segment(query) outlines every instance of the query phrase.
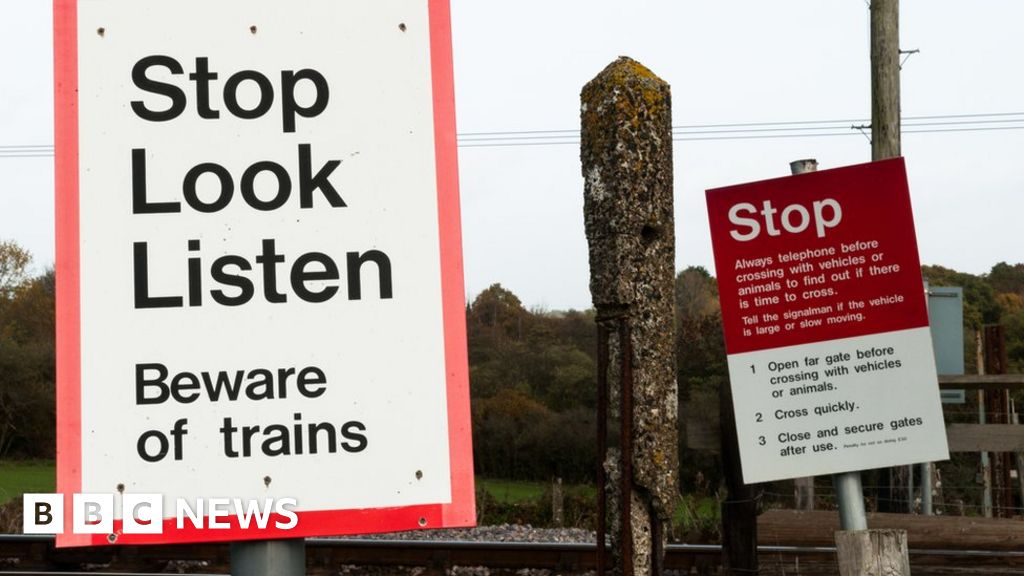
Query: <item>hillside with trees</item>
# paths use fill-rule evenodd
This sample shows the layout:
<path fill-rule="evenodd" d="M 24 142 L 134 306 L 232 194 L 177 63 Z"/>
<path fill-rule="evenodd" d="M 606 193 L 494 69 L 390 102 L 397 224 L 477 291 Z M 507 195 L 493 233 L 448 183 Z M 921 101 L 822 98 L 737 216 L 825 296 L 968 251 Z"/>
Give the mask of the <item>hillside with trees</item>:
<path fill-rule="evenodd" d="M 483 477 L 547 481 L 557 476 L 568 482 L 590 482 L 595 473 L 596 334 L 593 311 L 554 311 L 526 308 L 515 294 L 496 283 L 473 298 L 466 307 L 473 420 L 475 467 Z M 30 273 L 31 256 L 12 242 L 0 242 L 0 459 L 51 459 L 54 454 L 54 273 L 51 268 L 36 276 Z M 719 387 L 728 380 L 715 278 L 702 268 L 690 266 L 676 276 L 677 367 L 679 376 L 681 481 L 683 491 L 717 489 L 721 467 L 714 452 L 687 449 L 687 421 L 699 421 L 706 429 L 717 426 Z M 1024 371 L 1024 264 L 997 263 L 988 274 L 973 275 L 934 265 L 922 267 L 922 275 L 933 286 L 961 286 L 964 290 L 965 359 L 968 373 L 975 372 L 974 332 L 987 324 L 1004 324 L 1010 372 Z M 973 460 L 964 460 L 962 476 L 972 474 Z M 971 404 L 952 411 L 962 417 L 971 413 Z"/>

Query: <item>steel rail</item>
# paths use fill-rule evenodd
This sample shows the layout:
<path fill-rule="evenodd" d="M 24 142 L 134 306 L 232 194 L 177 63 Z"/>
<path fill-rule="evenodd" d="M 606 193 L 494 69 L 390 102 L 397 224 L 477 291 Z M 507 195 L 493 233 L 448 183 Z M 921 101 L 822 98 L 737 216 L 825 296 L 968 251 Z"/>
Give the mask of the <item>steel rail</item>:
<path fill-rule="evenodd" d="M 490 549 L 519 550 L 523 551 L 540 550 L 583 552 L 593 552 L 597 546 L 592 542 L 546 542 L 467 540 L 421 540 L 347 537 L 313 537 L 304 539 L 308 547 L 343 548 L 387 548 L 475 550 Z M 956 549 L 932 549 L 910 548 L 910 554 L 943 556 L 983 556 L 1024 558 L 1024 551 L 1003 551 Z M 790 553 L 794 554 L 835 553 L 835 546 L 796 546 L 763 544 L 758 546 L 759 553 Z M 719 544 L 695 544 L 669 543 L 666 552 L 709 554 L 722 552 Z M 53 535 L 13 534 L 0 534 L 0 544 L 21 543 L 53 544 L 55 539 Z M 207 547 L 226 546 L 226 543 L 200 543 L 196 544 L 172 544 L 167 546 Z M 95 549 L 106 551 L 116 551 L 127 546 L 103 546 Z M 159 548 L 159 546 L 136 546 L 136 548 Z M 72 548 L 67 550 L 91 550 L 88 548 Z"/>

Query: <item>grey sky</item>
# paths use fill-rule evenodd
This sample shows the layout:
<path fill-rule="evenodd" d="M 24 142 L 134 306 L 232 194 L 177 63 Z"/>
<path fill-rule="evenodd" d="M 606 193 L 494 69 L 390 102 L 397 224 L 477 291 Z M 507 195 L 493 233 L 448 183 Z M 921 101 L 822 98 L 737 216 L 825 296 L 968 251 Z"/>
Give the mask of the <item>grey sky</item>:
<path fill-rule="evenodd" d="M 674 126 L 863 119 L 869 118 L 868 15 L 865 0 L 567 1 L 519 0 L 515 2 L 452 0 L 457 115 L 460 134 L 578 129 L 579 92 L 582 85 L 620 54 L 641 61 L 673 86 Z M 907 133 L 903 138 L 922 260 L 974 273 L 986 272 L 997 261 L 1024 261 L 1019 222 L 1024 206 L 1024 164 L 1016 159 L 1024 148 L 1024 83 L 1017 72 L 1024 49 L 1024 3 L 1013 1 L 902 0 L 901 46 L 921 49 L 903 69 L 903 117 L 1022 113 L 1015 116 L 905 120 L 905 131 L 986 128 L 978 131 Z M 513 140 L 530 134 L 463 137 L 460 166 L 467 295 L 471 296 L 499 281 L 529 305 L 554 309 L 589 307 L 587 258 L 582 223 L 582 184 L 576 144 L 535 145 L 541 139 Z M 53 261 L 53 193 L 52 156 L 12 158 L 9 146 L 52 144 L 52 40 L 50 3 L 43 0 L 1 0 L 0 17 L 0 238 L 15 239 L 33 252 L 40 266 Z M 822 169 L 869 161 L 868 139 L 847 127 L 853 122 L 836 122 L 820 133 L 850 132 L 849 136 L 676 141 L 677 266 L 695 264 L 713 267 L 702 191 L 707 188 L 785 175 L 791 160 L 814 156 Z M 805 127 L 800 131 L 762 133 L 749 126 L 716 137 L 810 133 Z"/>

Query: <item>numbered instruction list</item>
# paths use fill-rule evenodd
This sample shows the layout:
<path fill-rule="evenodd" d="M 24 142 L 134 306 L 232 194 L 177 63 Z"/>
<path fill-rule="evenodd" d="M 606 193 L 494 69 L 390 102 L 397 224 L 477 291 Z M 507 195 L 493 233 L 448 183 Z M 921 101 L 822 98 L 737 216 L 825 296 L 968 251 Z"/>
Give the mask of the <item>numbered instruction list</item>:
<path fill-rule="evenodd" d="M 728 357 L 745 482 L 751 483 L 827 473 L 948 459 L 943 433 L 938 435 L 942 442 L 935 442 L 935 428 L 944 429 L 940 403 L 920 400 L 936 394 L 935 384 L 913 376 L 913 365 L 932 355 L 930 336 L 927 327 L 902 331 L 732 355 Z M 908 457 L 904 449 L 914 445 L 913 455 Z"/>

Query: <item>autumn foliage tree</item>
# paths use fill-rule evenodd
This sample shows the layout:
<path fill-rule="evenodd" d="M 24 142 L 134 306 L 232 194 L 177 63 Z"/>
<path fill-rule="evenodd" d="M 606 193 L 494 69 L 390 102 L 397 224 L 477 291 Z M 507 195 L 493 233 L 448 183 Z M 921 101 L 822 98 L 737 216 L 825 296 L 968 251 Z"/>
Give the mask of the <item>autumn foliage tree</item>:
<path fill-rule="evenodd" d="M 1024 264 L 1019 263 L 1011 265 L 1001 261 L 993 267 L 989 274 L 987 279 L 995 294 L 995 302 L 999 312 L 999 323 L 1004 325 L 1009 369 L 1014 372 L 1024 372 Z"/>
<path fill-rule="evenodd" d="M 55 376 L 54 272 L 50 270 L 35 278 L 29 274 L 31 255 L 12 241 L 0 242 L 0 459 L 13 456 L 30 457 L 53 457 L 55 444 L 54 388 Z"/>
<path fill-rule="evenodd" d="M 547 479 L 557 475 L 571 481 L 589 479 L 596 465 L 595 428 L 594 420 L 596 389 L 595 328 L 592 314 L 574 311 L 554 313 L 527 310 L 513 293 L 497 283 L 479 294 L 467 308 L 471 391 L 473 400 L 474 454 L 477 472 L 486 476 L 527 479 Z"/>

